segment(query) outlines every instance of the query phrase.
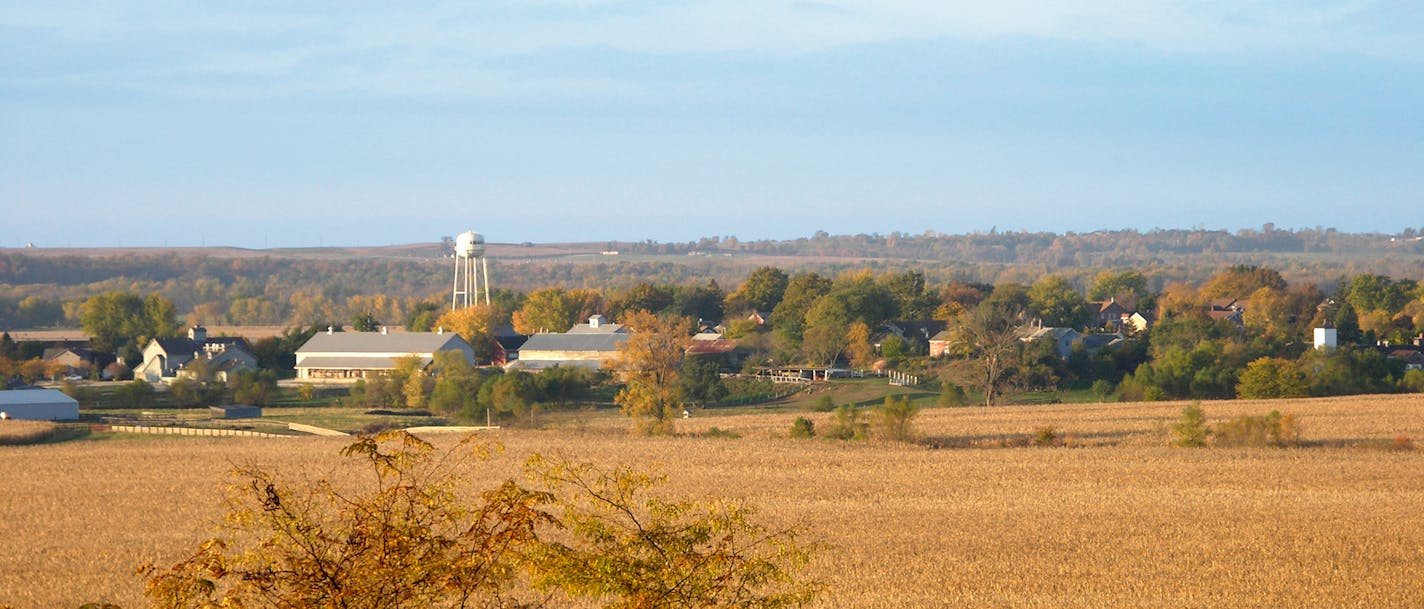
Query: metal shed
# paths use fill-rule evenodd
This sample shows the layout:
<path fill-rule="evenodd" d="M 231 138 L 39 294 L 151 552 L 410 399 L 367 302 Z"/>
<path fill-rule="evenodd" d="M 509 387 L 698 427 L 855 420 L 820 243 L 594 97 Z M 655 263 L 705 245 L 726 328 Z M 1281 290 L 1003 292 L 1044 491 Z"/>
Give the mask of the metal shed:
<path fill-rule="evenodd" d="M 51 389 L 21 389 L 19 390 L 0 391 L 0 410 L 8 418 L 20 420 L 75 420 L 79 418 L 78 401 L 57 390 Z"/>

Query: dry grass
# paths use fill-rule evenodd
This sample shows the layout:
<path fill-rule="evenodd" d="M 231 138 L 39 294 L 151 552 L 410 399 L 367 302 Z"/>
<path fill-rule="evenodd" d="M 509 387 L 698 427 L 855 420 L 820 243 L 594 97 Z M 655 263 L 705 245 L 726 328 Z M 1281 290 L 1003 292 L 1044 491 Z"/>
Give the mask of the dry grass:
<path fill-rule="evenodd" d="M 1355 399 L 1205 403 L 1211 421 L 1276 409 L 1299 415 L 1310 449 L 1174 449 L 1166 447 L 1164 428 L 1183 404 L 1122 404 L 925 410 L 919 422 L 923 433 L 950 448 L 783 438 L 795 416 L 813 416 L 819 429 L 829 415 L 800 413 L 703 417 L 678 422 L 690 433 L 714 426 L 742 434 L 742 438 L 640 438 L 613 432 L 627 422 L 597 418 L 583 421 L 584 429 L 500 432 L 507 456 L 474 476 L 486 482 L 517 475 L 518 463 L 531 452 L 559 452 L 600 463 L 637 462 L 669 473 L 672 494 L 744 498 L 763 507 L 762 516 L 776 524 L 801 524 L 809 537 L 824 545 L 808 572 L 826 586 L 817 607 L 1269 607 L 1293 606 L 1424 607 L 1424 517 L 1424 450 L 1361 450 L 1355 446 L 1393 445 L 1397 436 L 1424 437 L 1419 397 L 1368 397 Z M 145 560 L 171 561 L 205 534 L 216 513 L 223 472 L 233 462 L 254 459 L 288 471 L 326 472 L 337 465 L 340 439 L 155 441 L 63 444 L 0 449 L 0 600 L 17 608 L 70 607 L 101 598 L 141 607 L 134 567 Z M 989 448 L 1052 425 L 1078 448 Z"/>

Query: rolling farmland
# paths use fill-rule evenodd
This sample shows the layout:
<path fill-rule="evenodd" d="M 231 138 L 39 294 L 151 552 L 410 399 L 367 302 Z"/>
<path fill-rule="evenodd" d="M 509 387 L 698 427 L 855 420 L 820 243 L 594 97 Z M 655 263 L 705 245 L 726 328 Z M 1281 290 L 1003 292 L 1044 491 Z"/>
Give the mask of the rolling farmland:
<path fill-rule="evenodd" d="M 742 498 L 761 507 L 761 517 L 773 525 L 801 525 L 805 539 L 821 545 L 805 574 L 824 586 L 815 607 L 1250 607 L 1303 606 L 1416 607 L 1424 604 L 1424 453 L 1396 439 L 1424 440 L 1424 401 L 1417 396 L 1367 396 L 1337 399 L 1211 402 L 1203 405 L 1211 421 L 1277 409 L 1299 416 L 1306 447 L 1294 449 L 1168 448 L 1167 430 L 1183 403 L 1028 406 L 923 410 L 916 424 L 927 441 L 919 445 L 786 438 L 792 419 L 807 415 L 822 430 L 829 424 L 829 413 L 744 414 L 679 420 L 683 438 L 642 438 L 621 433 L 628 421 L 604 416 L 547 430 L 509 430 L 492 434 L 508 449 L 486 470 L 470 474 L 483 485 L 519 475 L 519 464 L 531 453 L 559 453 L 599 463 L 634 462 L 668 474 L 666 491 L 677 496 Z M 171 563 L 212 530 L 230 465 L 252 460 L 285 472 L 340 477 L 342 439 L 123 438 L 0 449 L 0 602 L 17 608 L 70 607 L 100 599 L 140 608 L 141 582 L 132 570 L 143 562 Z M 1060 440 L 1052 447 L 1030 446 L 1029 437 L 1049 426 Z M 696 436 L 712 427 L 740 434 L 740 439 Z"/>

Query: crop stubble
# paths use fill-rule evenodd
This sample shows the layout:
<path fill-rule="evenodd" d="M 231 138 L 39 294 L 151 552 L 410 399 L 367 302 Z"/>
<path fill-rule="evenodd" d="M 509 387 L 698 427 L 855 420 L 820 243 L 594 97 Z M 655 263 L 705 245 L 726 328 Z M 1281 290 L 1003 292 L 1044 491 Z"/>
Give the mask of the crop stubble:
<path fill-rule="evenodd" d="M 717 427 L 742 433 L 743 438 L 643 438 L 601 431 L 599 420 L 592 430 L 505 431 L 494 435 L 507 448 L 503 456 L 470 475 L 483 484 L 519 475 L 518 464 L 532 452 L 559 453 L 600 463 L 634 462 L 668 473 L 670 495 L 735 497 L 759 505 L 767 522 L 804 527 L 803 539 L 822 545 L 807 573 L 824 585 L 817 607 L 1256 607 L 1299 606 L 1418 607 L 1424 601 L 1424 452 L 1379 450 L 1395 435 L 1424 436 L 1419 397 L 1404 396 L 1267 402 L 1213 402 L 1204 405 L 1212 419 L 1276 409 L 1297 414 L 1312 446 L 1300 449 L 1171 449 L 1161 435 L 1182 404 L 1110 404 L 925 410 L 918 424 L 924 433 L 948 448 L 783 438 L 795 414 L 708 416 L 681 422 L 685 432 Z M 252 459 L 287 472 L 327 473 L 339 464 L 340 439 L 165 440 L 0 447 L 0 602 L 27 607 L 71 607 L 100 598 L 141 607 L 134 567 L 145 561 L 171 562 L 211 530 L 230 464 Z M 1072 439 L 1068 448 L 1022 448 L 1013 441 L 1047 425 Z M 830 415 L 816 414 L 819 429 Z"/>

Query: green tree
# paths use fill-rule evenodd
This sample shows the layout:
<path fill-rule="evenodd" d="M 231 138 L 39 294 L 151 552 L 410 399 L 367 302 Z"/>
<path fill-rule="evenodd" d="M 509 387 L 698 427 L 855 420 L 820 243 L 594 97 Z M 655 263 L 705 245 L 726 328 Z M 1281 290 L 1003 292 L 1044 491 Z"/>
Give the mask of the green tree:
<path fill-rule="evenodd" d="M 830 280 L 815 273 L 805 273 L 793 277 L 789 280 L 782 299 L 773 310 L 771 321 L 775 328 L 796 341 L 800 341 L 804 330 L 806 315 L 814 302 L 831 290 L 832 284 Z"/>
<path fill-rule="evenodd" d="M 679 393 L 683 401 L 691 404 L 704 405 L 714 403 L 727 396 L 728 391 L 721 378 L 720 367 L 715 359 L 703 356 L 686 356 L 683 361 L 678 376 Z"/>
<path fill-rule="evenodd" d="M 833 366 L 847 346 L 851 321 L 851 317 L 844 300 L 832 294 L 828 294 L 816 300 L 806 315 L 802 351 L 807 360 L 818 365 Z"/>
<path fill-rule="evenodd" d="M 404 327 L 411 332 L 429 332 L 436 328 L 435 324 L 443 309 L 441 302 L 422 300 L 412 305 L 408 311 L 404 321 Z"/>
<path fill-rule="evenodd" d="M 176 335 L 178 328 L 175 309 L 172 303 L 156 293 L 143 298 L 131 293 L 114 291 L 90 297 L 81 307 L 81 323 L 86 334 L 90 336 L 92 349 L 109 354 L 126 344 L 133 345 L 141 344 L 152 338 L 169 337 Z"/>
<path fill-rule="evenodd" d="M 1041 320 L 1046 327 L 1083 328 L 1091 317 L 1086 301 L 1066 279 L 1057 275 L 1048 275 L 1036 282 L 1028 291 L 1028 314 Z"/>
<path fill-rule="evenodd" d="M 632 332 L 628 339 L 619 344 L 613 367 L 624 386 L 614 398 L 626 415 L 640 419 L 638 430 L 648 434 L 664 434 L 672 432 L 673 421 L 683 407 L 678 382 L 679 368 L 691 339 L 692 325 L 686 318 L 658 316 L 643 309 L 624 316 L 624 323 Z"/>
<path fill-rule="evenodd" d="M 659 314 L 671 311 L 674 300 L 674 292 L 671 286 L 657 285 L 647 282 L 642 282 L 632 287 L 614 294 L 607 302 L 608 315 L 622 323 L 627 323 L 624 319 L 625 315 L 641 310 Z"/>
<path fill-rule="evenodd" d="M 134 380 L 120 386 L 117 393 L 122 403 L 131 408 L 143 408 L 151 406 L 154 401 L 156 393 L 152 385 L 142 380 Z"/>
<path fill-rule="evenodd" d="M 269 406 L 277 395 L 279 390 L 276 374 L 269 370 L 257 370 L 253 371 L 240 371 L 235 374 L 231 383 L 234 400 L 240 403 L 262 406 Z"/>
<path fill-rule="evenodd" d="M 905 271 L 900 273 L 886 274 L 879 281 L 894 299 L 897 319 L 922 320 L 930 319 L 939 303 L 935 297 L 927 291 L 924 273 L 919 271 Z"/>
<path fill-rule="evenodd" d="M 352 329 L 357 332 L 374 332 L 381 328 L 381 323 L 373 314 L 368 311 L 362 311 L 354 316 L 352 320 Z"/>
<path fill-rule="evenodd" d="M 968 402 L 967 397 L 963 389 L 955 383 L 947 381 L 942 381 L 942 387 L 938 402 L 941 407 L 958 407 L 965 406 Z"/>
<path fill-rule="evenodd" d="M 1381 310 L 1392 313 L 1400 311 L 1406 303 L 1413 299 L 1413 292 L 1419 287 L 1413 280 L 1392 281 L 1389 277 L 1370 274 L 1362 274 L 1352 277 L 1345 289 L 1345 300 L 1359 313 Z"/>
<path fill-rule="evenodd" d="M 1303 397 L 1309 395 L 1305 376 L 1293 362 L 1281 358 L 1263 357 L 1250 362 L 1241 374 L 1236 388 L 1238 397 L 1245 399 L 1261 399 Z"/>
<path fill-rule="evenodd" d="M 1111 271 L 1106 270 L 1096 274 L 1092 288 L 1088 291 L 1088 298 L 1097 301 L 1115 299 L 1120 302 L 1129 303 L 1140 308 L 1144 307 L 1151 294 L 1146 278 L 1141 272 L 1134 270 Z"/>
<path fill-rule="evenodd" d="M 793 438 L 811 438 L 815 436 L 815 429 L 813 421 L 805 417 L 797 417 L 791 427 L 789 435 Z"/>
<path fill-rule="evenodd" d="M 733 293 L 726 297 L 725 309 L 732 312 L 758 311 L 769 314 L 780 303 L 787 288 L 789 280 L 786 274 L 776 267 L 766 266 L 754 270 L 737 288 Z"/>
<path fill-rule="evenodd" d="M 673 301 L 670 309 L 676 314 L 693 319 L 716 322 L 722 320 L 723 316 L 725 294 L 715 280 L 709 280 L 705 286 L 678 286 L 673 289 Z"/>

